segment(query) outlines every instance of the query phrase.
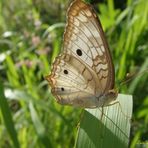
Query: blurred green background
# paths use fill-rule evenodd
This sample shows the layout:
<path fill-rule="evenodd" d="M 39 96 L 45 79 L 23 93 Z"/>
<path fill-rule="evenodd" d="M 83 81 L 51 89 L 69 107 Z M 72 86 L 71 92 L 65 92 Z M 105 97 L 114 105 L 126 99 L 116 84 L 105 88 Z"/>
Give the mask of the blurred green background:
<path fill-rule="evenodd" d="M 56 103 L 50 92 L 48 85 L 44 78 L 50 71 L 52 61 L 59 52 L 61 48 L 65 21 L 65 16 L 68 5 L 71 2 L 67 0 L 13 0 L 1 0 L 0 3 L 0 109 L 0 148 L 17 147 L 27 148 L 38 147 L 68 148 L 74 146 L 77 130 L 77 126 L 80 120 L 80 116 L 82 110 L 78 108 L 62 106 Z M 129 83 L 120 87 L 119 83 L 125 76 L 128 71 L 132 73 L 136 71 L 141 72 L 148 68 L 148 0 L 125 0 L 121 1 L 115 0 L 104 0 L 98 1 L 89 0 L 90 3 L 94 5 L 103 26 L 112 54 L 115 67 L 116 77 L 116 86 L 119 87 L 119 93 L 132 94 L 134 103 L 133 116 L 131 123 L 131 128 L 130 147 L 135 147 L 136 144 L 144 143 L 148 142 L 148 77 L 147 72 L 137 76 Z"/>

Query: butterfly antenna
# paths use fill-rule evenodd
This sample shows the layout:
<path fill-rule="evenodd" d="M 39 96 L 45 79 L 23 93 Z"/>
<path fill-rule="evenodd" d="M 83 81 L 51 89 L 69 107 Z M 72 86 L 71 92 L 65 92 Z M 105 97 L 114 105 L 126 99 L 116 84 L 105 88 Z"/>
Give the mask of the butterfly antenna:
<path fill-rule="evenodd" d="M 145 70 L 141 72 L 127 73 L 126 77 L 122 80 L 121 79 L 120 85 L 124 85 L 131 81 L 133 79 L 140 75 L 142 75 L 146 73 L 147 71 L 148 73 L 148 69 L 145 69 Z"/>

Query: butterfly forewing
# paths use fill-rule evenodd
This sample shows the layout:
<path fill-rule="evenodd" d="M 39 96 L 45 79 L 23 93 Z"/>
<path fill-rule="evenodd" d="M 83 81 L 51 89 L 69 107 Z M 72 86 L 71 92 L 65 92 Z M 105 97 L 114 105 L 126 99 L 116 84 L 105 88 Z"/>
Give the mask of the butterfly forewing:
<path fill-rule="evenodd" d="M 64 51 L 70 54 L 71 54 L 84 62 L 84 63 L 95 71 L 97 76 L 98 77 L 96 81 L 98 82 L 101 87 L 101 90 L 97 90 L 101 92 L 103 91 L 107 91 L 114 88 L 114 70 L 110 54 L 108 48 L 108 46 L 103 33 L 101 25 L 93 9 L 90 5 L 78 0 L 79 1 L 74 1 L 68 11 L 67 20 L 67 26 L 64 35 Z M 82 51 L 81 56 L 77 51 Z"/>
<path fill-rule="evenodd" d="M 108 92 L 114 88 L 114 70 L 112 62 L 107 43 L 104 36 L 101 25 L 92 7 L 88 4 L 87 4 L 80 0 L 74 0 L 71 4 L 68 10 L 67 17 L 67 24 L 65 28 L 64 38 L 63 43 L 63 49 L 61 55 L 58 56 L 53 64 L 52 73 L 48 76 L 46 78 L 50 83 L 52 89 L 52 93 L 56 96 L 58 102 L 62 104 L 67 104 L 77 106 L 94 108 L 92 107 L 103 106 L 108 98 L 104 97 Z"/>

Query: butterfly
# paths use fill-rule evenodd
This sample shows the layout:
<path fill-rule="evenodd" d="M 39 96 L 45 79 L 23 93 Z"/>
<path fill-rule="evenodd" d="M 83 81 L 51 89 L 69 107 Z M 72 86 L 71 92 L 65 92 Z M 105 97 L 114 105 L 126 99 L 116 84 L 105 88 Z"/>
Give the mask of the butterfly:
<path fill-rule="evenodd" d="M 51 92 L 55 97 L 58 103 L 65 105 L 70 105 L 78 107 L 87 108 L 92 108 L 108 106 L 112 102 L 116 100 L 118 93 L 114 87 L 115 80 L 114 67 L 108 45 L 100 22 L 92 6 L 80 0 L 74 0 L 70 5 L 67 14 L 67 23 L 65 29 L 63 41 L 63 45 L 61 53 L 55 60 L 52 67 L 50 75 L 46 76 L 46 79 L 49 83 L 51 87 Z"/>

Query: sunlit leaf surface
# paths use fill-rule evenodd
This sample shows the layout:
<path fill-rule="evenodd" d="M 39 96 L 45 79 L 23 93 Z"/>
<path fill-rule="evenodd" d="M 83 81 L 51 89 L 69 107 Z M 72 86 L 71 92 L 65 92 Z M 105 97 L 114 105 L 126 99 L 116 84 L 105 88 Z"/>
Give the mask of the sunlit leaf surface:
<path fill-rule="evenodd" d="M 121 147 L 119 148 L 124 148 L 128 147 L 130 131 L 130 121 L 132 114 L 132 107 L 133 105 L 132 100 L 132 96 L 119 94 L 118 99 L 120 103 L 117 103 L 108 107 L 101 108 L 95 109 L 87 109 L 85 110 L 83 116 L 82 114 L 82 119 L 80 125 L 79 131 L 77 137 L 76 146 L 74 147 L 79 148 L 108 148 L 106 147 L 112 148 Z"/>

